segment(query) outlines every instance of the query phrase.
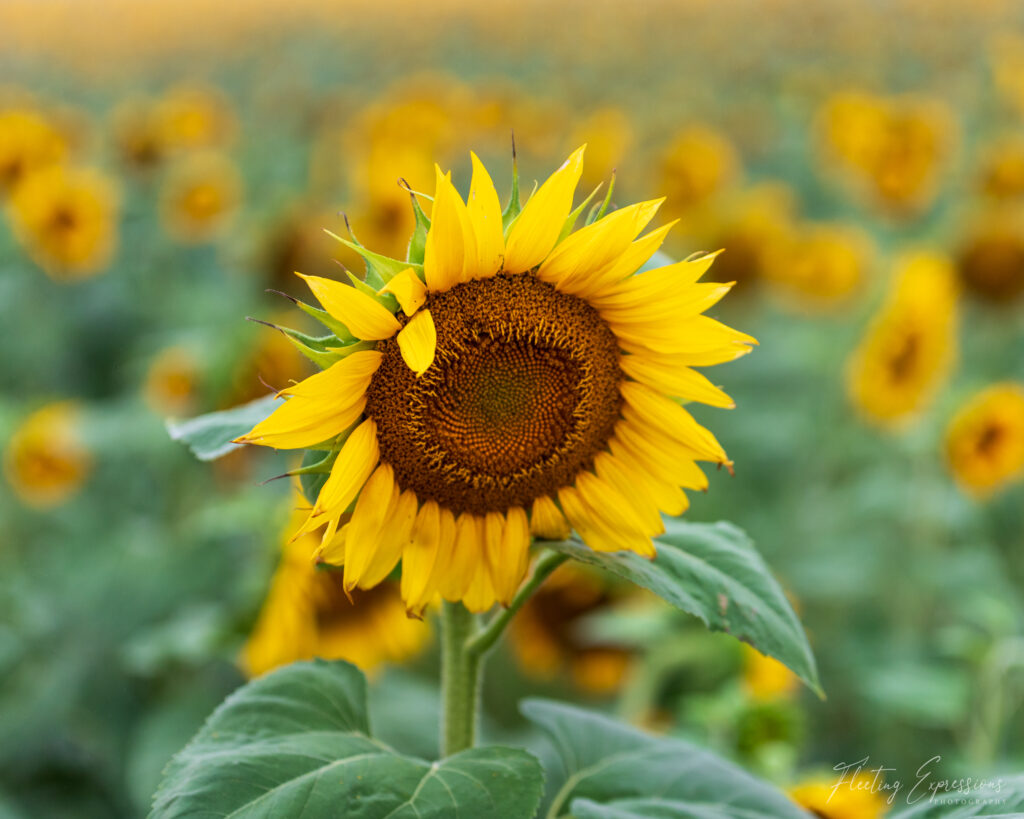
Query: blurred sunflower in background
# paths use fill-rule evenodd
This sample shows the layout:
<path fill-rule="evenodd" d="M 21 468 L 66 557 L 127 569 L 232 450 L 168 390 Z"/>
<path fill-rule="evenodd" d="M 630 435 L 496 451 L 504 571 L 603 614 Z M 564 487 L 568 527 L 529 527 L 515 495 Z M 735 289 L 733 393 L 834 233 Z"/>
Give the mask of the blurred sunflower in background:
<path fill-rule="evenodd" d="M 467 202 L 438 168 L 428 231 L 412 241 L 410 262 L 390 261 L 388 281 L 377 290 L 354 278 L 352 285 L 304 275 L 332 327 L 350 343 L 332 348 L 340 359 L 322 372 L 280 392 L 286 402 L 237 441 L 284 449 L 327 448 L 338 454 L 299 536 L 325 526 L 319 557 L 344 566 L 344 588 L 373 588 L 402 560 L 402 596 L 411 614 L 418 615 L 438 594 L 478 612 L 510 601 L 528 569 L 530 537 L 562 537 L 571 525 L 593 549 L 655 555 L 652 537 L 663 531 L 660 513 L 681 514 L 688 506 L 683 488 L 704 489 L 708 482 L 696 461 L 730 464 L 721 445 L 676 399 L 731 408 L 733 401 L 693 368 L 734 360 L 750 351 L 755 339 L 701 315 L 729 291 L 729 284 L 697 283 L 715 257 L 707 255 L 633 275 L 657 250 L 672 224 L 637 237 L 656 214 L 661 199 L 623 207 L 574 231 L 573 198 L 584 160 L 581 147 L 519 209 L 516 188 L 504 216 L 488 172 L 476 157 Z"/>
<path fill-rule="evenodd" d="M 972 495 L 983 498 L 1020 479 L 1024 473 L 1024 384 L 1007 382 L 993 385 L 970 398 L 957 412 L 948 427 L 946 435 L 946 453 L 949 466 L 959 485 Z"/>
<path fill-rule="evenodd" d="M 10 437 L 4 455 L 4 465 L 7 479 L 19 499 L 30 506 L 42 509 L 53 507 L 63 502 L 80 488 L 91 472 L 93 458 L 82 437 L 82 416 L 80 406 L 73 401 L 62 401 L 45 405 L 24 419 Z"/>
<path fill-rule="evenodd" d="M 147 372 L 143 389 L 143 395 L 148 405 L 156 412 L 162 415 L 174 417 L 181 417 L 196 409 L 201 376 L 200 362 L 196 352 L 186 346 L 176 345 L 161 350 L 152 360 Z"/>
<path fill-rule="evenodd" d="M 52 165 L 27 176 L 15 189 L 8 204 L 8 212 L 14 234 L 36 263 L 53 278 L 64 281 L 85 278 L 102 272 L 110 262 L 117 244 L 119 197 L 112 182 L 96 170 Z"/>
<path fill-rule="evenodd" d="M 868 420 L 886 427 L 897 427 L 908 422 L 928 405 L 951 370 L 957 352 L 957 288 L 952 263 L 944 256 L 921 252 L 907 255 L 897 261 L 894 277 L 885 301 L 872 320 L 865 335 L 848 361 L 847 374 L 848 393 L 854 405 Z"/>
<path fill-rule="evenodd" d="M 286 530 L 280 560 L 258 618 L 242 652 L 241 663 L 247 675 L 257 676 L 285 664 L 315 657 L 346 660 L 371 673 L 382 664 L 403 662 L 419 653 L 429 640 L 430 631 L 426 624 L 408 617 L 396 583 L 387 581 L 370 590 L 346 591 L 339 572 L 319 568 L 309 559 L 318 541 L 309 534 L 293 540 L 290 536 L 305 517 L 296 512 Z M 304 505 L 302 497 L 296 492 L 295 504 Z"/>
<path fill-rule="evenodd" d="M 242 179 L 233 161 L 225 155 L 214 152 L 199 152 L 186 156 L 171 167 L 162 187 L 160 201 L 161 220 L 167 233 L 178 241 L 189 244 L 203 244 L 214 240 L 224 234 L 230 225 L 241 203 L 243 188 Z"/>
<path fill-rule="evenodd" d="M 33 172 L 64 161 L 68 154 L 68 146 L 61 132 L 41 114 L 31 109 L 11 108 L 0 110 L 0 194 L 9 193 L 24 179 Z"/>
<path fill-rule="evenodd" d="M 569 564 L 560 567 L 524 605 L 510 626 L 509 641 L 521 668 L 532 678 L 552 680 L 567 674 L 575 686 L 593 695 L 611 695 L 622 686 L 634 657 L 634 651 L 629 647 L 590 638 L 582 630 L 586 617 L 611 611 L 637 593 L 635 587 L 619 585 L 609 578 L 582 565 Z"/>
<path fill-rule="evenodd" d="M 989 208 L 966 227 L 964 239 L 960 243 L 956 260 L 959 279 L 967 293 L 989 304 L 1006 306 L 1015 304 L 1024 293 L 1024 211 L 1016 207 Z"/>
<path fill-rule="evenodd" d="M 738 175 L 740 166 L 736 150 L 730 141 L 718 131 L 706 125 L 694 124 L 683 129 L 674 136 L 662 155 L 658 179 L 659 189 L 665 191 L 670 213 L 682 213 L 705 204 L 715 195 L 727 187 Z"/>

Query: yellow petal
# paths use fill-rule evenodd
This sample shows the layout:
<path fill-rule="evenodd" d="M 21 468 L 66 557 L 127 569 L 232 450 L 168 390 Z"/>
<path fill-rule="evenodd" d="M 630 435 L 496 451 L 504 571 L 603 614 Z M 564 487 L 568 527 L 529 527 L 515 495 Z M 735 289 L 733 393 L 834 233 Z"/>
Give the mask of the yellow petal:
<path fill-rule="evenodd" d="M 629 485 L 634 487 L 634 491 L 649 496 L 655 507 L 663 513 L 674 516 L 681 515 L 689 506 L 689 501 L 680 487 L 670 480 L 665 480 L 657 475 L 646 465 L 639 462 L 621 444 L 613 439 L 610 447 L 611 453 L 600 453 L 595 459 L 595 468 L 599 475 L 614 483 L 613 476 L 608 473 L 608 461 L 614 461 L 616 471 L 629 477 Z M 699 468 L 694 463 L 692 467 L 699 472 Z"/>
<path fill-rule="evenodd" d="M 418 503 L 415 495 L 411 490 L 407 490 L 394 500 L 388 513 L 387 524 L 378 535 L 379 542 L 372 558 L 363 573 L 358 585 L 364 589 L 371 588 L 379 584 L 393 571 L 411 538 L 412 529 L 417 515 Z"/>
<path fill-rule="evenodd" d="M 543 280 L 558 285 L 560 289 L 564 281 L 570 286 L 573 278 L 579 276 L 583 277 L 618 260 L 653 217 L 664 199 L 659 199 L 624 207 L 569 235 L 550 254 L 538 270 L 537 275 Z"/>
<path fill-rule="evenodd" d="M 333 515 L 343 513 L 355 498 L 379 462 L 379 452 L 376 425 L 372 419 L 367 419 L 351 433 L 340 451 L 329 476 L 321 490 L 311 517 L 327 514 Z"/>
<path fill-rule="evenodd" d="M 314 295 L 329 314 L 347 327 L 350 332 L 358 338 L 365 340 L 380 340 L 392 337 L 401 327 L 394 315 L 372 297 L 349 285 L 336 281 L 320 277 L 297 274 L 306 281 Z"/>
<path fill-rule="evenodd" d="M 574 193 L 582 171 L 583 155 L 586 146 L 582 146 L 571 155 L 532 196 L 511 226 L 506 244 L 504 271 L 511 273 L 520 273 L 535 267 L 545 259 L 555 246 L 572 206 Z"/>
<path fill-rule="evenodd" d="M 594 460 L 594 469 L 598 478 L 609 490 L 615 492 L 621 503 L 629 507 L 643 526 L 643 531 L 654 535 L 664 533 L 664 528 L 660 513 L 653 494 L 649 491 L 648 480 L 637 480 L 637 476 L 622 462 L 607 452 L 599 452 Z M 587 498 L 587 492 L 577 481 L 577 487 Z"/>
<path fill-rule="evenodd" d="M 315 563 L 333 566 L 343 566 L 345 561 L 346 543 L 348 525 L 346 524 L 339 529 L 330 541 L 321 543 L 312 555 Z"/>
<path fill-rule="evenodd" d="M 498 600 L 506 606 L 510 603 L 528 568 L 530 536 L 528 519 L 525 511 L 520 507 L 513 507 L 508 510 L 504 519 L 496 552 L 489 538 L 488 545 L 492 579 Z"/>
<path fill-rule="evenodd" d="M 309 448 L 334 438 L 346 430 L 359 419 L 365 407 L 365 396 L 360 393 L 352 402 L 341 400 L 334 404 L 328 401 L 291 398 L 245 435 L 235 440 L 239 443 L 248 443 L 282 449 L 292 449 Z"/>
<path fill-rule="evenodd" d="M 477 565 L 475 573 L 463 597 L 463 603 L 471 612 L 478 613 L 486 611 L 492 608 L 496 602 L 496 598 L 491 577 L 491 571 L 486 553 L 486 545 L 485 522 L 482 517 L 472 516 L 470 521 L 472 532 L 466 535 L 476 541 Z"/>
<path fill-rule="evenodd" d="M 618 457 L 628 457 L 640 467 L 648 471 L 660 480 L 685 488 L 703 490 L 708 487 L 707 478 L 695 462 L 692 451 L 675 444 L 667 450 L 659 447 L 656 439 L 638 430 L 631 424 L 621 420 L 616 426 L 613 438 L 609 442 L 609 450 Z"/>
<path fill-rule="evenodd" d="M 654 548 L 649 538 L 633 529 L 618 531 L 610 527 L 607 523 L 583 498 L 582 494 L 573 486 L 558 489 L 558 497 L 566 517 L 587 545 L 596 550 L 610 552 L 629 550 L 647 557 L 654 557 Z"/>
<path fill-rule="evenodd" d="M 650 432 L 666 436 L 687 446 L 703 459 L 724 464 L 728 459 L 724 450 L 711 432 L 699 424 L 690 413 L 674 401 L 639 383 L 626 381 L 620 384 L 620 392 L 626 404 L 623 410 L 623 417 L 629 419 L 631 410 L 636 413 L 639 427 L 645 425 Z"/>
<path fill-rule="evenodd" d="M 382 360 L 382 354 L 374 349 L 352 353 L 326 369 L 280 391 L 278 395 L 325 399 L 337 404 L 361 397 L 372 377 L 379 367 Z"/>
<path fill-rule="evenodd" d="M 638 325 L 647 328 L 655 328 L 659 325 L 666 325 L 670 328 L 680 320 L 693 317 L 707 310 L 723 298 L 732 288 L 734 283 L 696 283 L 683 287 L 666 288 L 656 299 L 640 303 L 617 306 L 600 306 L 601 316 L 611 324 Z M 640 279 L 645 274 L 641 274 L 633 279 Z"/>
<path fill-rule="evenodd" d="M 483 547 L 480 536 L 478 519 L 467 513 L 462 513 L 456 520 L 455 536 L 451 556 L 439 581 L 439 589 L 443 597 L 452 603 L 463 599 L 476 574 Z"/>
<path fill-rule="evenodd" d="M 421 508 L 414 523 L 410 540 L 403 553 L 402 562 L 401 595 L 411 616 L 419 616 L 437 593 L 438 557 L 440 552 L 450 550 L 455 532 L 454 518 L 449 510 L 442 510 L 434 500 L 428 500 Z"/>
<path fill-rule="evenodd" d="M 475 238 L 476 256 L 475 260 L 468 260 L 464 274 L 467 279 L 488 277 L 496 273 L 501 268 L 505 250 L 501 209 L 497 193 L 490 176 L 476 154 L 471 152 L 473 173 L 467 205 L 469 221 L 472 227 Z"/>
<path fill-rule="evenodd" d="M 417 313 L 398 334 L 397 340 L 400 351 L 405 362 L 418 378 L 432 365 L 435 356 L 437 339 L 435 325 L 430 310 L 424 310 Z"/>
<path fill-rule="evenodd" d="M 588 274 L 574 277 L 571 281 L 562 283 L 561 288 L 566 292 L 589 299 L 618 284 L 633 274 L 650 259 L 660 247 L 669 231 L 680 221 L 676 220 L 656 229 L 633 242 L 620 257 L 603 268 L 597 269 Z"/>
<path fill-rule="evenodd" d="M 631 501 L 609 483 L 591 472 L 583 471 L 577 477 L 575 485 L 585 503 L 614 531 L 640 533 L 650 536 L 660 534 L 664 531 L 660 516 L 656 511 L 653 517 L 649 515 L 645 516 L 638 512 Z"/>
<path fill-rule="evenodd" d="M 735 402 L 719 388 L 714 385 L 702 374 L 686 366 L 667 366 L 656 358 L 650 358 L 638 355 L 625 355 L 620 358 L 620 367 L 627 376 L 662 393 L 689 401 L 694 401 L 722 408 L 735 408 Z"/>
<path fill-rule="evenodd" d="M 717 251 L 692 259 L 681 261 L 643 272 L 625 279 L 618 285 L 596 296 L 593 300 L 595 307 L 640 305 L 650 303 L 665 293 L 691 286 L 701 278 L 721 251 Z"/>
<path fill-rule="evenodd" d="M 344 585 L 346 591 L 350 591 L 357 586 L 378 549 L 384 528 L 390 524 L 389 516 L 393 502 L 397 501 L 398 491 L 392 467 L 381 463 L 369 478 L 359 495 L 349 524 L 346 545 Z"/>
<path fill-rule="evenodd" d="M 449 289 L 463 280 L 467 259 L 476 259 L 475 239 L 465 204 L 451 182 L 450 174 L 442 174 L 439 167 L 435 166 L 436 176 L 436 187 L 431 218 L 431 225 L 426 238 L 424 264 L 424 272 L 427 288 L 431 291 L 441 291 Z"/>
<path fill-rule="evenodd" d="M 531 512 L 531 531 L 533 535 L 546 540 L 563 540 L 568 538 L 572 531 L 564 516 L 558 508 L 553 499 L 547 496 L 540 496 L 534 500 Z"/>
<path fill-rule="evenodd" d="M 426 300 L 426 286 L 411 267 L 394 276 L 380 291 L 387 292 L 394 295 L 404 313 L 408 316 L 413 316 Z"/>
<path fill-rule="evenodd" d="M 621 348 L 629 352 L 654 353 L 661 355 L 671 355 L 705 353 L 733 345 L 757 345 L 757 340 L 702 314 L 687 318 L 683 318 L 673 323 L 661 323 L 648 326 L 643 324 L 608 322 L 618 338 Z"/>

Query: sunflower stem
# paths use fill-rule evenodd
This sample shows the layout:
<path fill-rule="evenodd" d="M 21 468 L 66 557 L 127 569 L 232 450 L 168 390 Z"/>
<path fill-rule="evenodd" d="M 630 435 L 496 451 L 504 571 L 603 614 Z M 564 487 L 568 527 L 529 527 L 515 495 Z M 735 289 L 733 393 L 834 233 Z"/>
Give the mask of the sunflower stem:
<path fill-rule="evenodd" d="M 479 656 L 470 654 L 467 650 L 467 644 L 475 628 L 475 616 L 460 603 L 444 602 L 442 610 L 442 701 L 443 705 L 441 747 L 442 756 L 449 756 L 471 747 L 474 743 L 475 728 L 479 694 Z"/>
<path fill-rule="evenodd" d="M 548 552 L 539 559 L 532 575 L 516 594 L 509 605 L 492 618 L 466 645 L 466 653 L 478 659 L 482 657 L 497 641 L 508 624 L 523 605 L 555 569 L 567 560 L 569 556 L 555 552 Z"/>

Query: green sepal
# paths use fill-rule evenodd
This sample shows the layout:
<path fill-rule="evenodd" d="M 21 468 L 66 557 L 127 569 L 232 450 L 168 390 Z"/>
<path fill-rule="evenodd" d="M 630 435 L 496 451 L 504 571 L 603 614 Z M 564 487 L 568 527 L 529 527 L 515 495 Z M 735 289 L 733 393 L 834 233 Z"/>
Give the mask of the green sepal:
<path fill-rule="evenodd" d="M 318 321 L 330 330 L 343 343 L 355 341 L 355 337 L 344 324 L 334 318 L 324 310 L 312 306 L 296 299 L 295 303 L 301 310 Z"/>
<path fill-rule="evenodd" d="M 415 225 L 407 253 L 407 259 L 408 265 L 423 265 L 425 257 L 426 236 L 432 224 L 419 204 L 416 194 L 410 189 L 409 191 L 415 218 Z"/>
<path fill-rule="evenodd" d="M 616 173 L 613 171 L 610 178 L 608 190 L 599 210 L 592 209 L 585 223 L 587 225 L 592 224 L 605 216 L 610 205 L 612 195 L 614 190 L 616 179 Z"/>
<path fill-rule="evenodd" d="M 565 239 L 574 229 L 579 216 L 582 212 L 590 203 L 599 191 L 601 184 L 599 184 L 576 209 L 571 212 L 567 218 L 556 243 L 556 245 Z"/>
<path fill-rule="evenodd" d="M 327 451 L 315 449 L 305 451 L 301 467 L 288 474 L 299 476 L 301 489 L 304 495 L 310 503 L 314 504 L 328 476 L 332 465 L 338 454 L 338 450 Z"/>
<path fill-rule="evenodd" d="M 332 232 L 327 230 L 328 235 L 360 254 L 366 262 L 367 269 L 365 283 L 369 286 L 380 283 L 374 288 L 374 292 L 388 282 L 396 275 L 411 267 L 415 269 L 422 269 L 422 264 L 390 258 L 369 250 L 357 243 L 345 239 Z"/>
<path fill-rule="evenodd" d="M 398 303 L 394 295 L 388 292 L 379 292 L 366 282 L 361 279 L 350 271 L 346 271 L 346 274 L 354 288 L 371 297 L 390 312 L 395 313 L 398 309 Z"/>
<path fill-rule="evenodd" d="M 519 214 L 521 210 L 518 165 L 513 140 L 513 153 L 512 184 L 509 201 L 502 215 L 503 230 L 507 231 L 514 220 Z"/>
<path fill-rule="evenodd" d="M 342 349 L 340 340 L 333 334 L 321 337 L 314 337 L 293 329 L 250 317 L 250 320 L 278 331 L 285 335 L 297 350 L 321 369 L 326 369 L 345 355 L 337 352 Z"/>

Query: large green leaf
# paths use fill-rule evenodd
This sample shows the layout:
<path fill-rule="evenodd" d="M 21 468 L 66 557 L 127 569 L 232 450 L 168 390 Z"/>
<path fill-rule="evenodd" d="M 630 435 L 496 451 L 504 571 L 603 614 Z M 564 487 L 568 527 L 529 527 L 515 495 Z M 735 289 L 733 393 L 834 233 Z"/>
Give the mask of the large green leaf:
<path fill-rule="evenodd" d="M 236 438 L 251 430 L 255 425 L 269 416 L 281 402 L 273 395 L 267 396 L 228 410 L 210 413 L 180 422 L 168 422 L 167 429 L 172 439 L 185 443 L 199 460 L 208 461 L 222 457 L 240 446 L 231 442 Z"/>
<path fill-rule="evenodd" d="M 693 817 L 697 819 L 807 819 L 807 815 L 780 792 L 731 763 L 683 740 L 653 737 L 601 715 L 577 707 L 533 698 L 521 704 L 522 713 L 545 733 L 555 748 L 560 769 L 549 771 L 549 777 L 557 786 L 548 809 L 547 819 L 572 815 L 578 819 L 633 819 L 637 817 Z"/>
<path fill-rule="evenodd" d="M 891 819 L 969 819 L 973 817 L 987 817 L 1007 819 L 1024 816 L 1024 774 L 1004 777 L 958 778 L 944 784 L 938 777 L 923 781 L 912 793 L 908 784 L 906 796 L 907 800 L 917 802 L 907 809 L 891 814 Z"/>
<path fill-rule="evenodd" d="M 630 552 L 598 553 L 576 539 L 546 545 L 575 559 L 602 568 L 650 590 L 677 607 L 699 618 L 712 629 L 729 633 L 784 663 L 817 692 L 821 693 L 815 661 L 803 629 L 783 591 L 744 532 L 729 523 L 697 524 L 665 518 L 666 533 L 655 539 L 658 555 L 653 561 Z"/>
<path fill-rule="evenodd" d="M 398 753 L 370 735 L 366 703 L 366 683 L 361 673 L 348 663 L 317 661 L 292 665 L 249 683 L 229 697 L 214 713 L 192 741 L 169 764 L 155 798 L 151 818 L 215 816 L 313 819 L 342 816 L 361 819 L 438 819 L 488 817 L 499 819 L 527 819 L 534 815 L 541 796 L 543 775 L 536 760 L 525 751 L 495 746 L 468 750 L 434 763 Z"/>

